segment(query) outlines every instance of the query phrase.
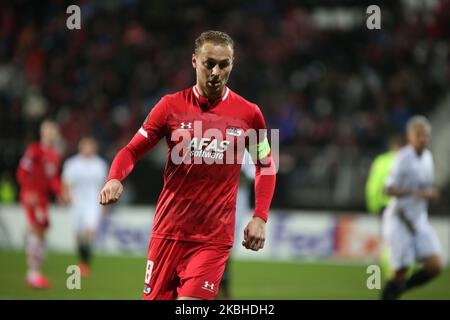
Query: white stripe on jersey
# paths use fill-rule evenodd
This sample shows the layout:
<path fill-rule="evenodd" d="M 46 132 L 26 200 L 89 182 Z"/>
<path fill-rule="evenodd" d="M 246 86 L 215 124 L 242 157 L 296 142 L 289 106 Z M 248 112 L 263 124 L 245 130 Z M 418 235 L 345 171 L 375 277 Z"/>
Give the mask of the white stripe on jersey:
<path fill-rule="evenodd" d="M 148 138 L 148 133 L 141 127 L 138 132 L 143 136 L 146 138 Z"/>

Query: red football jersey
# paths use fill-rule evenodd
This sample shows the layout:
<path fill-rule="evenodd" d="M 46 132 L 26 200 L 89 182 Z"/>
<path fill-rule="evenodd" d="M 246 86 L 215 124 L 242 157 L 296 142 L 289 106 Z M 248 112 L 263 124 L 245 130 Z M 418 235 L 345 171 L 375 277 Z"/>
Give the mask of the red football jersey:
<path fill-rule="evenodd" d="M 211 105 L 198 92 L 195 86 L 185 90 L 165 96 L 155 105 L 139 131 L 152 145 L 165 136 L 167 147 L 167 162 L 164 171 L 164 185 L 158 201 L 152 233 L 152 237 L 190 241 L 207 242 L 233 245 L 234 235 L 236 198 L 242 161 L 243 149 L 237 146 L 242 139 L 248 139 L 245 134 L 248 129 L 265 129 L 266 127 L 262 114 L 257 105 L 246 100 L 228 88 L 225 89 L 223 96 Z M 229 159 L 234 157 L 233 163 L 227 164 L 225 159 Z M 185 147 L 184 152 L 179 150 L 181 145 Z"/>
<path fill-rule="evenodd" d="M 48 197 L 50 191 L 58 194 L 61 188 L 60 173 L 60 157 L 58 153 L 55 149 L 46 147 L 39 143 L 33 143 L 28 146 L 19 164 L 17 171 L 17 177 L 21 188 L 21 192 L 36 192 L 39 196 Z"/>

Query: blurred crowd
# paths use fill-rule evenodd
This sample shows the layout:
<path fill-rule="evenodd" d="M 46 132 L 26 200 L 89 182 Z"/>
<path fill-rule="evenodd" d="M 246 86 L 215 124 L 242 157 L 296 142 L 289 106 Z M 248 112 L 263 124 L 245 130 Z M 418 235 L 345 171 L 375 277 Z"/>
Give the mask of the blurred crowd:
<path fill-rule="evenodd" d="M 203 30 L 216 29 L 228 32 L 236 42 L 236 62 L 228 87 L 261 106 L 269 128 L 280 129 L 280 191 L 278 206 L 295 204 L 288 194 L 304 190 L 300 202 L 322 190 L 327 190 L 332 203 L 352 206 L 362 199 L 341 194 L 346 183 L 359 190 L 370 158 L 383 151 L 389 134 L 402 132 L 408 118 L 415 113 L 429 114 L 449 86 L 450 74 L 450 1 L 442 0 L 430 11 L 405 11 L 400 0 L 382 8 L 382 29 L 370 31 L 365 26 L 365 6 L 360 7 L 362 18 L 360 26 L 348 30 L 319 28 L 311 13 L 315 6 L 299 6 L 293 1 L 264 0 L 260 1 L 209 0 L 191 2 L 154 0 L 78 1 L 82 13 L 81 30 L 67 30 L 66 25 L 66 8 L 70 3 L 55 0 L 47 3 L 21 0 L 0 3 L 0 165 L 12 174 L 25 144 L 36 137 L 36 127 L 43 118 L 51 116 L 60 122 L 64 140 L 63 151 L 65 156 L 73 154 L 80 136 L 91 133 L 98 139 L 103 154 L 109 159 L 130 139 L 155 103 L 165 94 L 191 86 L 194 81 L 194 73 L 190 62 L 194 40 Z M 340 178 L 360 169 L 356 180 Z"/>

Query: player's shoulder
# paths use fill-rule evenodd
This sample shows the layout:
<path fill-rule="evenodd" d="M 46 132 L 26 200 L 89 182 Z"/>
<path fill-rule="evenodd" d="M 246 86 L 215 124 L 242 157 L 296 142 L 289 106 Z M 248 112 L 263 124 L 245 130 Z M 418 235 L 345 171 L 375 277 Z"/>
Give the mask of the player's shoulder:
<path fill-rule="evenodd" d="M 43 151 L 41 144 L 38 142 L 35 142 L 28 144 L 25 150 L 25 154 L 24 152 L 25 157 L 36 158 L 40 157 L 42 155 Z"/>
<path fill-rule="evenodd" d="M 27 146 L 26 151 L 29 152 L 40 152 L 42 150 L 41 145 L 39 142 L 34 142 L 32 143 L 31 143 Z"/>
<path fill-rule="evenodd" d="M 411 159 L 414 155 L 414 151 L 412 146 L 410 145 L 405 145 L 397 151 L 396 158 L 399 160 L 404 160 Z"/>
<path fill-rule="evenodd" d="M 64 161 L 64 165 L 68 167 L 69 166 L 74 166 L 72 165 L 76 164 L 80 162 L 80 156 L 78 154 L 74 154 L 76 155 L 73 155 L 69 157 Z"/>
<path fill-rule="evenodd" d="M 235 92 L 230 90 L 229 94 L 229 98 L 236 111 L 242 118 L 246 119 L 252 126 L 256 123 L 264 123 L 264 117 L 259 107 L 256 103 L 252 102 Z"/>
<path fill-rule="evenodd" d="M 96 161 L 98 165 L 102 166 L 106 166 L 108 165 L 105 159 L 104 160 L 101 156 L 97 155 L 95 157 L 95 161 Z"/>
<path fill-rule="evenodd" d="M 229 90 L 229 97 L 232 101 L 233 102 L 238 103 L 245 108 L 247 108 L 252 111 L 257 112 L 261 111 L 260 110 L 259 106 L 255 103 L 250 101 L 234 91 L 230 89 Z"/>
<path fill-rule="evenodd" d="M 427 149 L 425 149 L 424 152 L 424 156 L 427 157 L 427 158 L 432 160 L 433 158 L 433 156 L 431 150 Z"/>
<path fill-rule="evenodd" d="M 192 87 L 190 87 L 185 89 L 171 93 L 164 94 L 161 98 L 162 101 L 166 101 L 164 102 L 171 104 L 169 103 L 184 101 L 188 99 L 189 99 L 192 94 Z"/>

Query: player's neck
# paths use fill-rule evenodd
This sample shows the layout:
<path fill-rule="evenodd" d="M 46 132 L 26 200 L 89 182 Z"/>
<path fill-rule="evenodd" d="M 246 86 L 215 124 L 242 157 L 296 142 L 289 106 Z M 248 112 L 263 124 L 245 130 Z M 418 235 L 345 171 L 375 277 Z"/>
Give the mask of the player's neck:
<path fill-rule="evenodd" d="M 418 157 L 421 157 L 422 153 L 423 155 L 424 149 L 418 149 L 412 145 L 412 147 L 414 151 Z"/>
<path fill-rule="evenodd" d="M 40 142 L 41 145 L 46 148 L 50 148 L 52 147 L 52 143 L 44 139 L 43 138 Z"/>
<path fill-rule="evenodd" d="M 198 83 L 196 83 L 195 87 L 200 96 L 206 99 L 208 99 L 209 102 L 213 102 L 223 97 L 225 91 L 225 87 L 223 88 L 221 92 L 216 95 L 218 96 L 211 96 L 206 93 Z"/>
<path fill-rule="evenodd" d="M 87 159 L 90 159 L 95 157 L 95 154 L 85 153 L 80 153 L 81 156 Z"/>

